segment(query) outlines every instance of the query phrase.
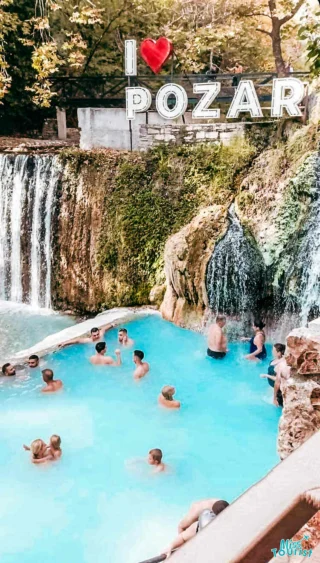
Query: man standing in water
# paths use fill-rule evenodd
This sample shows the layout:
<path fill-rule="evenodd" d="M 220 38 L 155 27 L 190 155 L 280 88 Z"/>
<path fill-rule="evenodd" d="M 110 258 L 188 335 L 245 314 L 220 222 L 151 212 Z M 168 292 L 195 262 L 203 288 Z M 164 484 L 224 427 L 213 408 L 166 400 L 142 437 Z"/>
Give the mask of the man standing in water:
<path fill-rule="evenodd" d="M 90 361 L 93 365 L 98 365 L 121 366 L 121 355 L 119 349 L 115 350 L 115 352 L 117 359 L 115 360 L 110 356 L 105 355 L 107 351 L 107 346 L 105 342 L 99 342 L 95 347 L 96 351 L 95 355 L 91 356 Z"/>
<path fill-rule="evenodd" d="M 126 348 L 133 346 L 134 342 L 133 339 L 129 338 L 127 329 L 123 328 L 120 328 L 118 332 L 118 338 L 119 344 L 120 344 L 124 347 L 128 347 Z"/>
<path fill-rule="evenodd" d="M 226 324 L 226 317 L 222 315 L 218 315 L 216 318 L 216 323 L 209 327 L 208 336 L 208 344 L 207 355 L 215 359 L 220 359 L 224 358 L 227 352 L 227 340 L 223 330 Z"/>
<path fill-rule="evenodd" d="M 9 363 L 7 363 L 2 366 L 2 374 L 5 376 L 15 376 L 16 374 L 15 368 Z"/>
<path fill-rule="evenodd" d="M 63 387 L 63 384 L 61 380 L 54 380 L 54 374 L 52 370 L 50 369 L 44 369 L 42 372 L 43 380 L 46 384 L 46 387 L 42 388 L 40 392 L 47 393 L 55 392 L 59 390 Z"/>
<path fill-rule="evenodd" d="M 114 323 L 110 324 L 111 323 L 108 324 L 103 326 L 99 328 L 96 327 L 92 328 L 90 332 L 90 336 L 84 337 L 80 337 L 73 339 L 70 340 L 64 343 L 59 346 L 60 349 L 70 345 L 77 344 L 81 344 L 97 342 L 101 341 L 103 339 L 105 332 L 115 327 Z"/>
<path fill-rule="evenodd" d="M 134 379 L 140 379 L 146 375 L 149 371 L 150 368 L 148 363 L 147 362 L 143 362 L 144 356 L 144 352 L 139 350 L 134 350 L 133 360 L 136 366 L 136 368 L 134 372 Z"/>

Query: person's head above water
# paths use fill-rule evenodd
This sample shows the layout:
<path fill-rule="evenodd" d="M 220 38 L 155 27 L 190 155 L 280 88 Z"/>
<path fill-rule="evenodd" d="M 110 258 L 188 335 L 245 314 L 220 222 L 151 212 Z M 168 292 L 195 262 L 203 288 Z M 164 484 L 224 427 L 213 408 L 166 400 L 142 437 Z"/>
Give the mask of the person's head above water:
<path fill-rule="evenodd" d="M 45 369 L 42 371 L 43 381 L 48 384 L 49 383 L 52 381 L 53 381 L 54 374 L 52 370 L 50 369 Z"/>
<path fill-rule="evenodd" d="M 162 459 L 162 454 L 163 456 L 161 449 L 156 448 L 149 451 L 148 462 L 151 465 L 158 465 L 161 463 Z"/>
<path fill-rule="evenodd" d="M 254 331 L 262 331 L 265 326 L 264 322 L 261 319 L 257 318 L 258 319 L 254 319 L 253 323 L 253 327 Z"/>
<path fill-rule="evenodd" d="M 28 364 L 30 368 L 35 368 L 39 366 L 39 357 L 36 355 L 31 355 L 28 359 Z"/>
<path fill-rule="evenodd" d="M 171 401 L 173 400 L 173 396 L 175 393 L 175 388 L 172 386 L 171 386 L 168 385 L 163 387 L 161 392 L 163 396 L 166 400 Z"/>
<path fill-rule="evenodd" d="M 106 353 L 107 349 L 106 343 L 104 342 L 100 342 L 96 344 L 95 348 L 97 353 L 101 355 L 104 355 Z"/>
<path fill-rule="evenodd" d="M 14 366 L 13 366 L 9 363 L 7 363 L 2 366 L 2 374 L 5 376 L 12 376 L 16 375 L 16 372 Z"/>
<path fill-rule="evenodd" d="M 284 356 L 285 350 L 286 349 L 285 345 L 280 343 L 276 343 L 273 347 L 273 354 L 274 358 L 280 359 Z"/>
<path fill-rule="evenodd" d="M 217 315 L 216 320 L 216 324 L 220 326 L 221 328 L 225 326 L 226 322 L 226 317 L 223 315 Z"/>
<path fill-rule="evenodd" d="M 91 336 L 93 341 L 95 341 L 99 339 L 100 337 L 100 332 L 99 328 L 95 327 L 91 329 Z"/>
<path fill-rule="evenodd" d="M 118 341 L 121 343 L 127 340 L 128 336 L 128 332 L 127 329 L 123 328 L 120 328 L 118 332 Z"/>
<path fill-rule="evenodd" d="M 30 446 L 30 449 L 34 458 L 38 458 L 40 455 L 44 453 L 44 450 L 46 446 L 45 442 L 41 439 L 37 439 L 33 441 Z"/>
<path fill-rule="evenodd" d="M 52 435 L 50 438 L 50 444 L 53 448 L 57 450 L 60 449 L 61 445 L 61 440 L 60 436 L 56 435 Z"/>
<path fill-rule="evenodd" d="M 133 359 L 134 363 L 141 363 L 144 357 L 144 352 L 140 350 L 134 350 Z"/>

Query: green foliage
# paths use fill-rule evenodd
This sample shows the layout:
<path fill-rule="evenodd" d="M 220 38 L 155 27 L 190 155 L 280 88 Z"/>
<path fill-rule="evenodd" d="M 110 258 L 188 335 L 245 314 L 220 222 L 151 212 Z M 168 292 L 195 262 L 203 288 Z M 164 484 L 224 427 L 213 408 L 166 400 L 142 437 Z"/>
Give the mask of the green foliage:
<path fill-rule="evenodd" d="M 201 206 L 217 203 L 227 206 L 232 201 L 238 182 L 238 176 L 251 159 L 253 151 L 246 141 L 240 141 L 226 147 L 211 145 L 186 145 L 175 147 L 161 146 L 142 154 L 111 151 L 92 151 L 68 150 L 60 155 L 73 182 L 83 181 L 88 186 L 103 185 L 104 201 L 100 203 L 103 210 L 102 229 L 100 233 L 97 251 L 99 266 L 111 275 L 114 282 L 114 289 L 107 297 L 106 306 L 143 304 L 147 302 L 150 290 L 154 285 L 164 282 L 163 261 L 163 253 L 166 240 L 190 221 Z"/>
<path fill-rule="evenodd" d="M 299 30 L 299 36 L 301 40 L 306 42 L 307 59 L 310 64 L 310 69 L 313 76 L 320 76 L 320 11 L 315 14 L 314 18 L 310 18 Z"/>

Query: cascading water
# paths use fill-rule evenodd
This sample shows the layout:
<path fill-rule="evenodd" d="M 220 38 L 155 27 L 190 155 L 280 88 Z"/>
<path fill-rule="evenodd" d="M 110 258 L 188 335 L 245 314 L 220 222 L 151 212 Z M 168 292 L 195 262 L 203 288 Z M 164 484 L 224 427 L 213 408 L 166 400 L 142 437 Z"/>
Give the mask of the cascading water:
<path fill-rule="evenodd" d="M 51 219 L 53 214 L 56 188 L 58 183 L 60 171 L 56 158 L 49 155 L 34 156 L 24 155 L 15 156 L 1 154 L 0 159 L 0 299 L 28 303 L 35 307 L 51 308 Z"/>
<path fill-rule="evenodd" d="M 246 312 L 255 312 L 259 301 L 262 297 L 264 276 L 264 269 L 263 260 L 259 252 L 246 236 L 232 204 L 228 216 L 230 223 L 226 235 L 217 243 L 207 268 L 206 284 L 210 308 L 215 313 L 219 312 L 234 316 L 238 316 Z"/>

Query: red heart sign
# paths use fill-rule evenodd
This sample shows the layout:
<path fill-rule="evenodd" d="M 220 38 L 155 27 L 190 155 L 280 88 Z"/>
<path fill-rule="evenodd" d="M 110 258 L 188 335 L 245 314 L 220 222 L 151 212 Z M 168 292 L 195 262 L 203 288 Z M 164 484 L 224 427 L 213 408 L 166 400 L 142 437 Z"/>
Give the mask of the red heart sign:
<path fill-rule="evenodd" d="M 144 60 L 153 71 L 155 73 L 159 73 L 159 72 L 172 53 L 173 47 L 171 41 L 164 37 L 160 37 L 157 41 L 150 39 L 146 39 L 141 43 L 140 50 L 141 55 Z"/>

